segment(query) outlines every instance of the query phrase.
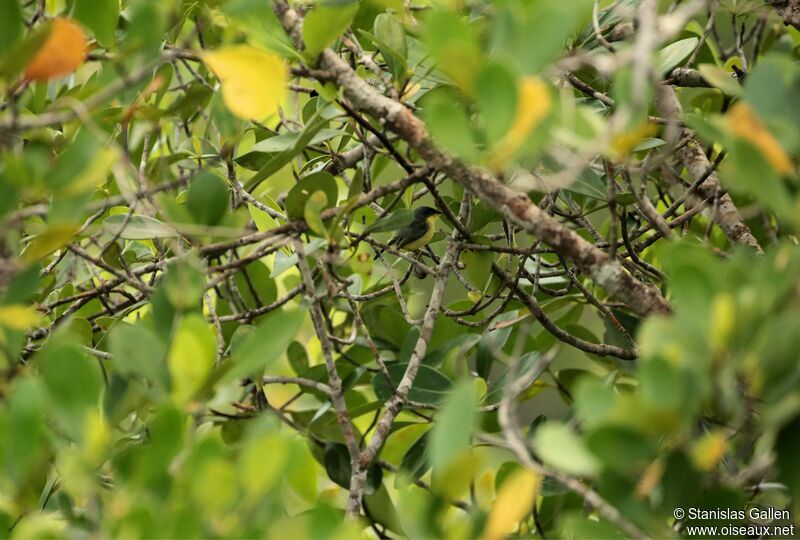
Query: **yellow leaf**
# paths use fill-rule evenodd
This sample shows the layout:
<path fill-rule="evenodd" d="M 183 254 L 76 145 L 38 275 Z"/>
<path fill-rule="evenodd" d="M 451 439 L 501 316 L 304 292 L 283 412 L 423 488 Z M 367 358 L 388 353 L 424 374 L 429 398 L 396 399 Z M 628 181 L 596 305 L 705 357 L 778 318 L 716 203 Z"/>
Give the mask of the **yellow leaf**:
<path fill-rule="evenodd" d="M 735 311 L 736 307 L 733 297 L 730 293 L 724 292 L 716 295 L 711 305 L 710 324 L 709 339 L 712 351 L 717 352 L 724 350 L 728 342 L 735 325 Z"/>
<path fill-rule="evenodd" d="M 636 485 L 635 494 L 637 498 L 642 499 L 650 495 L 654 489 L 658 486 L 662 479 L 665 467 L 663 462 L 660 460 L 656 460 L 647 467 Z"/>
<path fill-rule="evenodd" d="M 220 80 L 223 100 L 228 108 L 234 115 L 247 120 L 261 120 L 275 113 L 285 96 L 288 73 L 287 67 L 279 57 L 271 53 L 246 45 L 234 45 L 202 53 L 201 58 Z"/>
<path fill-rule="evenodd" d="M 408 100 L 418 93 L 422 88 L 419 83 L 409 83 L 406 87 L 404 92 L 401 98 L 403 101 Z"/>
<path fill-rule="evenodd" d="M 489 515 L 484 533 L 484 537 L 489 540 L 500 539 L 514 532 L 518 526 L 519 521 L 529 514 L 538 494 L 541 478 L 536 472 L 528 469 L 520 469 L 512 474 L 502 485 L 499 493 Z"/>
<path fill-rule="evenodd" d="M 477 291 L 470 291 L 466 294 L 471 302 L 476 303 L 483 299 L 483 294 Z"/>
<path fill-rule="evenodd" d="M 61 248 L 70 242 L 79 229 L 78 226 L 71 224 L 64 224 L 50 226 L 42 233 L 36 236 L 28 246 L 23 255 L 23 259 L 27 262 L 36 262 L 53 252 Z"/>
<path fill-rule="evenodd" d="M 693 462 L 697 468 L 703 471 L 708 471 L 715 467 L 724 456 L 727 450 L 727 438 L 724 433 L 720 431 L 708 433 L 695 443 L 691 451 L 691 457 Z"/>
<path fill-rule="evenodd" d="M 86 413 L 82 446 L 83 454 L 88 463 L 99 465 L 106 451 L 108 445 L 111 439 L 111 432 L 103 414 L 99 409 L 92 409 Z"/>
<path fill-rule="evenodd" d="M 495 474 L 491 471 L 487 471 L 479 477 L 475 483 L 475 499 L 479 508 L 487 512 L 491 508 L 491 504 L 495 494 Z"/>
<path fill-rule="evenodd" d="M 525 77 L 519 82 L 518 101 L 516 115 L 510 129 L 501 140 L 489 160 L 489 165 L 492 169 L 501 170 L 525 142 L 534 129 L 542 122 L 548 114 L 552 106 L 551 98 L 546 84 L 541 79 L 534 77 Z"/>
<path fill-rule="evenodd" d="M 168 367 L 172 384 L 172 397 L 178 403 L 185 406 L 202 386 L 213 367 L 215 358 L 216 340 L 213 332 L 209 328 L 204 318 L 198 315 L 191 315 L 181 320 L 175 333 L 167 358 Z"/>
<path fill-rule="evenodd" d="M 12 305 L 0 306 L 0 325 L 15 330 L 24 331 L 38 324 L 41 319 L 41 315 L 31 307 L 23 305 L 16 304 Z"/>
<path fill-rule="evenodd" d="M 105 183 L 109 172 L 120 159 L 120 155 L 115 149 L 108 147 L 99 150 L 92 155 L 82 172 L 73 179 L 64 190 L 62 194 L 69 195 L 77 195 L 93 188 L 101 188 Z"/>
<path fill-rule="evenodd" d="M 448 500 L 455 500 L 465 495 L 469 490 L 481 465 L 483 455 L 471 450 L 466 450 L 455 456 L 441 471 L 434 470 L 432 481 L 432 488 L 434 492 Z"/>
<path fill-rule="evenodd" d="M 69 19 L 57 18 L 52 21 L 52 27 L 46 40 L 26 66 L 25 73 L 25 79 L 39 82 L 66 75 L 73 72 L 84 63 L 88 49 L 86 36 L 81 26 Z"/>
<path fill-rule="evenodd" d="M 272 488 L 285 471 L 290 457 L 290 448 L 287 440 L 282 434 L 270 433 L 259 436 L 248 442 L 242 450 L 238 464 L 241 484 L 247 497 L 254 501 Z M 270 455 L 270 460 L 264 460 L 264 455 Z"/>
<path fill-rule="evenodd" d="M 478 399 L 482 399 L 486 394 L 488 389 L 488 385 L 484 379 L 480 377 L 477 377 L 472 380 L 474 391 L 475 389 L 475 394 Z"/>
<path fill-rule="evenodd" d="M 729 128 L 734 135 L 749 142 L 759 150 L 764 157 L 779 174 L 788 174 L 792 172 L 793 165 L 789 157 L 778 141 L 768 130 L 749 105 L 743 102 L 738 102 L 729 111 L 727 117 Z"/>
<path fill-rule="evenodd" d="M 615 134 L 611 143 L 616 158 L 623 158 L 629 154 L 638 144 L 646 138 L 654 134 L 658 130 L 655 125 L 644 122 L 630 130 Z"/>

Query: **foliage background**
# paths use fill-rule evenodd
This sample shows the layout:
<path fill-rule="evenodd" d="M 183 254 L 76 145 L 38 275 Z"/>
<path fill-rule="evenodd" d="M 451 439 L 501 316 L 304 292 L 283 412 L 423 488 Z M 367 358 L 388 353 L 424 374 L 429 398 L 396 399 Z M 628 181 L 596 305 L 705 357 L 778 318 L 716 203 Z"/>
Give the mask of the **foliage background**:
<path fill-rule="evenodd" d="M 679 537 L 691 523 L 673 516 L 675 507 L 796 509 L 800 484 L 800 300 L 796 153 L 800 144 L 800 7 L 794 0 L 571 0 L 294 2 L 250 0 L 0 0 L 0 531 L 13 537 L 310 537 Z M 422 204 L 444 212 L 429 251 L 408 254 L 385 244 Z"/>

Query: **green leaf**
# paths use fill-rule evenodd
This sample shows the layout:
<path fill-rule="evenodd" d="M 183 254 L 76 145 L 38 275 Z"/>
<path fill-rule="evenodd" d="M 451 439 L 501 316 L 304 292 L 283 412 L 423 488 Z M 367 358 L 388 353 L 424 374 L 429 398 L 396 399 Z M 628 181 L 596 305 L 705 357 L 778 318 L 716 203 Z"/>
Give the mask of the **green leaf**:
<path fill-rule="evenodd" d="M 426 19 L 423 31 L 423 38 L 440 69 L 452 78 L 459 87 L 468 95 L 472 93 L 474 82 L 483 61 L 483 56 L 475 27 L 470 25 L 468 21 L 454 12 L 442 10 L 434 10 Z"/>
<path fill-rule="evenodd" d="M 657 451 L 655 445 L 641 434 L 629 428 L 620 426 L 604 426 L 592 432 L 587 439 L 588 448 L 603 461 L 607 467 L 622 474 L 633 473 L 644 470 L 653 460 Z"/>
<path fill-rule="evenodd" d="M 789 489 L 792 494 L 800 492 L 800 462 L 796 459 L 800 450 L 800 416 L 797 416 L 780 429 L 775 442 L 776 462 L 782 481 Z M 794 508 L 797 508 L 798 504 L 795 500 Z"/>
<path fill-rule="evenodd" d="M 216 8 L 223 12 L 234 27 L 240 30 L 246 35 L 249 42 L 255 45 L 264 47 L 287 57 L 297 58 L 298 55 L 271 6 L 259 0 L 230 0 L 221 4 Z"/>
<path fill-rule="evenodd" d="M 324 455 L 324 462 L 326 471 L 330 479 L 337 484 L 345 489 L 349 489 L 352 468 L 349 453 L 346 446 L 342 444 L 328 443 L 325 448 Z M 377 463 L 373 463 L 367 471 L 367 479 L 364 494 L 369 495 L 374 494 L 382 484 L 383 470 Z"/>
<path fill-rule="evenodd" d="M 563 521 L 563 527 L 568 533 L 571 538 L 591 539 L 600 540 L 625 540 L 627 536 L 619 532 L 615 526 L 608 522 L 602 519 L 597 520 L 586 517 L 576 511 L 571 512 L 565 512 L 558 517 Z"/>
<path fill-rule="evenodd" d="M 154 383 L 165 392 L 169 386 L 169 374 L 166 367 L 165 358 L 167 348 L 156 333 L 140 323 L 135 325 L 124 323 L 120 323 L 113 328 L 109 334 L 109 349 L 112 355 L 111 362 L 117 372 L 123 376 L 138 375 Z"/>
<path fill-rule="evenodd" d="M 491 275 L 491 268 L 494 257 L 491 251 L 474 250 L 476 251 L 463 251 L 461 258 L 466 267 L 464 273 L 471 285 L 472 285 L 482 292 L 486 287 L 488 280 Z"/>
<path fill-rule="evenodd" d="M 465 159 L 474 161 L 477 157 L 475 142 L 472 127 L 463 106 L 453 94 L 446 89 L 426 96 L 423 116 L 435 141 L 445 149 Z"/>
<path fill-rule="evenodd" d="M 270 277 L 276 278 L 289 269 L 297 265 L 298 261 L 297 252 L 290 255 L 280 252 L 278 252 L 275 258 L 275 262 Z M 311 255 L 322 247 L 326 242 L 321 238 L 313 238 L 305 247 L 307 256 Z"/>
<path fill-rule="evenodd" d="M 306 311 L 297 309 L 283 309 L 271 312 L 264 316 L 254 331 L 244 338 L 239 346 L 232 350 L 230 360 L 224 364 L 218 374 L 219 382 L 223 384 L 249 376 L 262 374 L 265 368 L 278 359 L 286 350 L 290 342 L 294 340 L 306 316 Z"/>
<path fill-rule="evenodd" d="M 40 266 L 33 264 L 16 274 L 10 282 L 5 293 L 0 299 L 0 304 L 4 305 L 8 305 L 20 303 L 32 302 L 37 294 L 40 283 Z"/>
<path fill-rule="evenodd" d="M 51 406 L 50 411 L 73 438 L 80 439 L 83 431 L 86 413 L 91 407 L 98 407 L 102 383 L 102 377 L 97 359 L 89 358 L 78 347 L 63 335 L 54 337 L 37 356 L 37 363 L 41 371 L 45 389 Z"/>
<path fill-rule="evenodd" d="M 52 28 L 52 22 L 46 22 L 36 26 L 32 31 L 24 35 L 23 39 L 16 39 L 12 42 L 9 37 L 8 48 L 3 49 L 0 58 L 0 76 L 7 77 L 15 75 L 22 70 L 25 66 L 36 54 L 43 45 L 49 36 Z M 7 12 L 0 12 L 0 20 L 4 19 L 6 13 L 11 16 L 8 30 L 12 36 L 16 33 L 13 12 L 13 8 L 6 5 Z M 16 0 L 0 0 L 14 4 Z"/>
<path fill-rule="evenodd" d="M 452 388 L 452 382 L 444 374 L 424 364 L 420 366 L 408 396 L 409 400 L 430 404 L 435 404 L 440 402 Z M 402 379 L 408 365 L 406 362 L 387 365 L 387 370 L 391 379 L 391 385 L 383 372 L 377 373 L 373 380 L 373 385 L 377 398 L 384 402 L 389 400 Z"/>
<path fill-rule="evenodd" d="M 309 369 L 309 361 L 308 354 L 303 344 L 297 341 L 292 341 L 287 348 L 287 355 L 289 363 L 294 373 L 299 375 Z"/>
<path fill-rule="evenodd" d="M 4 58 L 23 35 L 24 27 L 24 23 L 18 0 L 0 0 L 0 59 Z"/>
<path fill-rule="evenodd" d="M 628 206 L 632 205 L 636 203 L 636 197 L 634 193 L 630 192 L 623 192 L 617 194 L 615 199 L 617 203 L 624 206 Z"/>
<path fill-rule="evenodd" d="M 763 153 L 748 141 L 738 138 L 731 141 L 729 152 L 730 156 L 720 167 L 720 176 L 733 190 L 750 195 L 762 204 L 774 211 L 779 216 L 788 221 L 792 220 L 796 215 L 795 209 L 792 204 L 793 199 L 782 180 L 770 163 L 765 158 Z"/>
<path fill-rule="evenodd" d="M 713 64 L 702 64 L 698 66 L 698 70 L 706 81 L 726 94 L 730 96 L 738 97 L 743 94 L 743 89 L 741 85 L 732 75 L 732 74 Z"/>
<path fill-rule="evenodd" d="M 337 114 L 334 109 L 322 108 L 317 110 L 297 137 L 293 146 L 279 153 L 273 157 L 250 178 L 246 182 L 245 187 L 250 193 L 264 180 L 268 178 L 290 162 L 296 156 L 303 151 L 316 134 L 326 125 L 328 124 L 331 118 Z"/>
<path fill-rule="evenodd" d="M 17 187 L 15 186 L 4 177 L 2 171 L 0 171 L 0 218 L 2 218 L 17 205 L 18 196 L 19 195 Z"/>
<path fill-rule="evenodd" d="M 75 213 L 81 211 L 81 205 L 92 191 L 105 184 L 108 175 L 119 158 L 118 152 L 105 145 L 88 130 L 81 130 L 72 142 L 59 157 L 57 162 L 51 169 L 45 180 L 48 186 L 60 195 L 53 200 L 53 209 L 49 215 L 53 216 L 56 211 L 60 221 L 71 222 L 75 220 Z"/>
<path fill-rule="evenodd" d="M 562 52 L 565 44 L 575 30 L 590 20 L 592 5 L 591 0 L 575 0 L 568 2 L 558 2 L 550 0 L 534 0 L 526 2 L 510 2 L 499 9 L 492 37 L 491 47 L 495 57 L 502 58 L 516 66 L 521 73 L 531 74 L 539 72 Z"/>
<path fill-rule="evenodd" d="M 239 475 L 246 494 L 251 501 L 258 501 L 261 495 L 272 488 L 286 472 L 291 457 L 291 453 L 294 449 L 289 438 L 284 433 L 270 432 L 248 438 L 238 461 Z M 264 455 L 270 455 L 270 460 L 264 460 Z"/>
<path fill-rule="evenodd" d="M 640 366 L 640 373 L 639 392 L 644 400 L 661 409 L 683 414 L 688 418 L 690 414 L 695 414 L 701 405 L 701 391 L 696 387 L 696 383 L 690 373 L 679 366 L 674 365 L 659 357 L 646 359 Z"/>
<path fill-rule="evenodd" d="M 636 146 L 633 150 L 633 152 L 643 152 L 651 149 L 661 147 L 667 143 L 662 139 L 656 138 L 646 138 Z"/>
<path fill-rule="evenodd" d="M 181 319 L 176 329 L 167 358 L 167 363 L 171 381 L 173 399 L 179 404 L 184 405 L 188 403 L 202 387 L 214 364 L 216 347 L 215 335 L 204 318 L 197 314 L 191 314 Z"/>
<path fill-rule="evenodd" d="M 277 226 L 276 220 L 266 212 L 257 208 L 252 205 L 248 205 L 251 216 L 259 229 L 260 230 L 267 230 Z M 280 213 L 283 213 L 283 208 L 279 205 L 271 198 L 261 192 L 257 198 L 265 205 Z"/>
<path fill-rule="evenodd" d="M 229 189 L 226 182 L 214 174 L 206 171 L 201 173 L 192 180 L 187 197 L 187 206 L 197 223 L 212 226 L 219 223 L 228 210 L 229 202 Z"/>
<path fill-rule="evenodd" d="M 25 251 L 24 255 L 24 259 L 29 262 L 36 262 L 71 242 L 75 235 L 78 231 L 78 227 L 74 225 L 64 224 L 62 225 L 53 225 L 49 227 L 41 233 L 35 236 Z"/>
<path fill-rule="evenodd" d="M 515 327 L 509 325 L 498 327 L 491 327 L 484 332 L 478 345 L 476 360 L 478 375 L 487 380 L 495 359 L 496 351 L 503 350 Z M 494 319 L 495 324 L 514 320 L 518 318 L 518 312 L 505 312 Z"/>
<path fill-rule="evenodd" d="M 334 206 L 338 199 L 338 186 L 336 180 L 330 173 L 324 172 L 317 172 L 300 179 L 297 183 L 288 193 L 285 201 L 285 205 L 287 216 L 297 219 L 303 219 L 306 203 L 314 192 L 323 190 L 326 200 L 322 208 L 328 208 Z"/>
<path fill-rule="evenodd" d="M 153 218 L 142 215 L 134 215 L 128 220 L 126 220 L 126 214 L 118 214 L 107 217 L 103 224 L 103 226 L 110 235 L 117 236 L 123 239 L 134 240 L 169 238 L 173 238 L 178 236 L 177 232 L 163 223 Z"/>
<path fill-rule="evenodd" d="M 270 276 L 270 270 L 261 260 L 252 262 L 244 267 L 243 270 L 237 273 L 235 279 L 238 290 L 248 308 L 253 309 L 257 307 L 271 304 L 277 300 L 278 294 L 277 284 Z"/>
<path fill-rule="evenodd" d="M 607 200 L 607 192 L 604 180 L 597 172 L 590 168 L 587 168 L 582 170 L 578 177 L 566 190 L 575 193 L 603 201 Z"/>
<path fill-rule="evenodd" d="M 310 229 L 316 234 L 327 238 L 328 234 L 320 214 L 327 207 L 328 199 L 324 191 L 318 190 L 312 193 L 308 198 L 305 205 L 303 214 L 306 222 Z"/>
<path fill-rule="evenodd" d="M 128 22 L 122 42 L 122 48 L 147 58 L 155 57 L 158 53 L 165 36 L 167 24 L 167 5 L 163 3 L 149 0 L 130 0 L 126 9 Z"/>
<path fill-rule="evenodd" d="M 119 0 L 76 0 L 75 5 L 74 17 L 88 27 L 93 32 L 98 43 L 105 48 L 110 48 L 116 43 L 115 33 L 119 16 Z"/>
<path fill-rule="evenodd" d="M 429 432 L 426 432 L 412 445 L 402 459 L 400 469 L 408 478 L 412 482 L 422 477 L 430 468 L 430 460 L 428 456 L 429 450 Z"/>
<path fill-rule="evenodd" d="M 373 520 L 399 535 L 399 537 L 407 537 L 401 525 L 401 520 L 399 515 L 385 486 L 382 483 L 374 494 L 365 494 L 364 499 L 364 506 Z"/>
<path fill-rule="evenodd" d="M 690 37 L 675 42 L 663 48 L 658 54 L 657 66 L 660 73 L 666 74 L 676 67 L 691 54 L 699 42 L 698 37 Z"/>
<path fill-rule="evenodd" d="M 200 305 L 205 289 L 205 267 L 203 261 L 189 253 L 169 264 L 162 283 L 162 287 L 171 305 L 178 311 L 186 311 L 195 309 Z"/>
<path fill-rule="evenodd" d="M 373 27 L 374 34 L 380 51 L 384 58 L 392 73 L 394 78 L 398 83 L 403 84 L 407 75 L 407 64 L 406 59 L 408 54 L 408 50 L 405 33 L 402 25 L 398 19 L 390 13 L 386 12 L 378 15 L 375 19 Z"/>
<path fill-rule="evenodd" d="M 616 326 L 616 325 L 610 318 L 606 317 L 604 321 L 605 332 L 603 341 L 608 344 L 615 345 L 621 347 L 630 347 L 630 341 Z M 642 321 L 643 320 L 625 311 L 617 309 L 612 309 L 612 313 L 620 325 L 632 336 L 636 334 Z"/>
<path fill-rule="evenodd" d="M 213 94 L 213 90 L 207 86 L 196 82 L 191 82 L 188 86 L 185 91 L 180 94 L 167 110 L 168 114 L 177 116 L 186 121 L 200 109 L 206 108 Z"/>
<path fill-rule="evenodd" d="M 436 471 L 446 468 L 457 456 L 470 447 L 472 431 L 477 415 L 477 407 L 474 387 L 470 381 L 464 381 L 457 385 L 444 401 L 442 408 L 436 417 L 436 421 L 430 432 L 430 464 Z"/>
<path fill-rule="evenodd" d="M 352 1 L 343 5 L 325 4 L 317 4 L 314 9 L 307 13 L 304 19 L 302 32 L 304 42 L 306 47 L 305 52 L 310 58 L 314 59 L 326 48 L 333 44 L 336 40 L 350 25 L 358 9 L 358 2 Z"/>
<path fill-rule="evenodd" d="M 302 136 L 302 133 L 287 133 L 267 138 L 253 145 L 247 153 L 236 158 L 236 162 L 246 168 L 253 170 L 257 170 L 263 166 L 269 158 L 270 154 L 280 153 L 292 150 L 297 144 L 298 139 Z M 319 130 L 307 143 L 306 146 L 318 145 L 335 137 L 344 135 L 344 131 L 324 128 Z"/>
<path fill-rule="evenodd" d="M 745 84 L 745 98 L 747 103 L 753 107 L 759 118 L 787 151 L 795 153 L 800 149 L 800 110 L 796 107 L 785 105 L 796 103 L 800 100 L 800 69 L 793 55 L 772 52 L 761 59 L 748 75 Z"/>
<path fill-rule="evenodd" d="M 33 377 L 28 376 L 16 380 L 10 393 L 5 400 L 8 406 L 8 421 L 6 434 L 11 436 L 6 436 L 5 461 L 9 475 L 18 481 L 22 481 L 26 478 L 30 470 L 42 456 L 42 451 L 45 447 L 43 438 L 46 433 L 45 415 L 46 411 L 44 400 L 42 395 L 40 381 Z"/>
<path fill-rule="evenodd" d="M 545 463 L 565 472 L 581 476 L 592 476 L 600 469 L 597 459 L 586 447 L 582 439 L 569 428 L 563 424 L 555 422 L 548 422 L 536 430 L 534 437 L 534 446 L 537 453 Z"/>
<path fill-rule="evenodd" d="M 475 87 L 475 100 L 482 117 L 487 140 L 490 146 L 498 142 L 507 133 L 513 122 L 517 112 L 517 102 L 518 96 L 517 81 L 510 71 L 503 65 L 495 62 L 486 64 L 478 75 Z"/>

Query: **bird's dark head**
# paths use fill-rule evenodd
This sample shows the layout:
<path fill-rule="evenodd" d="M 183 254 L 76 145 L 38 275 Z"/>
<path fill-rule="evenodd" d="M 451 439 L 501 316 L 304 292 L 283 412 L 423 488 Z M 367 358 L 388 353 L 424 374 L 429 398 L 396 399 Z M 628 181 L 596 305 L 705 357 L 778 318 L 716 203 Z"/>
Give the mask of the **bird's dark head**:
<path fill-rule="evenodd" d="M 414 214 L 415 218 L 424 219 L 437 215 L 441 214 L 441 212 L 434 208 L 425 206 L 415 209 Z"/>

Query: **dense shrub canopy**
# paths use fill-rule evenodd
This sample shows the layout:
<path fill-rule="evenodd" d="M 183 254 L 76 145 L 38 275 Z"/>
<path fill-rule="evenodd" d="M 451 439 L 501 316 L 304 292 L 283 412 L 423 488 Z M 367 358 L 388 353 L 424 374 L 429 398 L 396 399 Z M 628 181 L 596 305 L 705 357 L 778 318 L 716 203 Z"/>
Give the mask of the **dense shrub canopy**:
<path fill-rule="evenodd" d="M 440 0 L 194 0 L 0 0 L 0 529 L 20 538 L 45 536 L 350 538 L 355 537 L 671 537 L 701 523 L 688 508 L 800 510 L 800 269 L 797 152 L 800 147 L 800 4 L 795 0 Z M 413 211 L 425 205 L 439 211 L 430 244 L 415 251 L 399 249 L 392 237 L 417 226 Z M 750 515 L 717 520 L 717 525 L 754 525 Z"/>

